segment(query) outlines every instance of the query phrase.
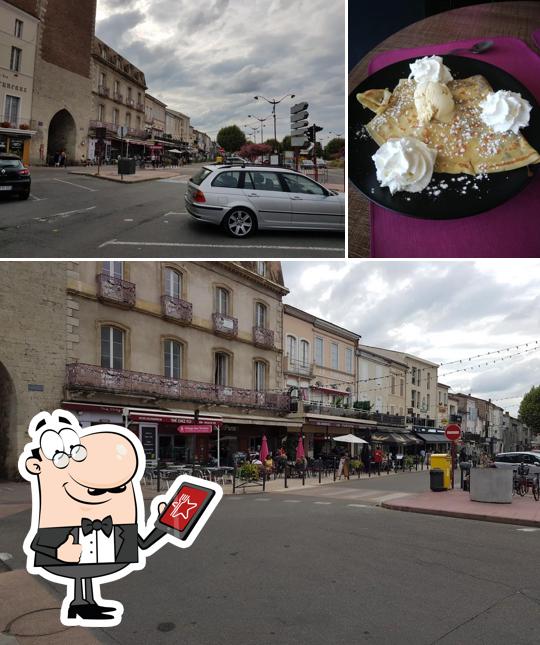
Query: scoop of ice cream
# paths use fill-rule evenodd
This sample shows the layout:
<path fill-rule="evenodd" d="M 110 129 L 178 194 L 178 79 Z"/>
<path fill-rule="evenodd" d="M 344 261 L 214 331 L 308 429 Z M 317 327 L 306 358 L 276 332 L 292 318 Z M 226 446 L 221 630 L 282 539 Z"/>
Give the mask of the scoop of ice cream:
<path fill-rule="evenodd" d="M 424 125 L 433 119 L 443 122 L 448 122 L 452 120 L 455 106 L 453 98 L 451 93 L 447 86 L 441 83 L 433 81 L 425 81 L 417 85 L 414 95 L 414 100 L 418 115 L 419 122 Z"/>
<path fill-rule="evenodd" d="M 390 139 L 380 147 L 373 157 L 376 168 L 377 179 L 383 187 L 389 187 L 392 194 L 401 190 L 409 192 L 419 192 L 426 188 L 430 181 L 433 173 L 434 164 L 437 154 L 435 150 L 431 149 L 423 142 L 412 137 L 404 137 L 399 139 Z"/>
<path fill-rule="evenodd" d="M 412 78 L 419 83 L 427 81 L 433 81 L 441 83 L 447 83 L 453 79 L 449 69 L 443 63 L 443 59 L 438 56 L 431 56 L 418 59 L 413 63 L 409 65 L 411 70 L 409 77 L 410 80 Z"/>
<path fill-rule="evenodd" d="M 494 93 L 489 93 L 486 97 L 479 105 L 482 109 L 481 116 L 482 120 L 496 132 L 505 132 L 510 130 L 517 134 L 520 128 L 528 126 L 532 107 L 528 101 L 522 98 L 520 94 L 509 91 L 500 90 Z"/>

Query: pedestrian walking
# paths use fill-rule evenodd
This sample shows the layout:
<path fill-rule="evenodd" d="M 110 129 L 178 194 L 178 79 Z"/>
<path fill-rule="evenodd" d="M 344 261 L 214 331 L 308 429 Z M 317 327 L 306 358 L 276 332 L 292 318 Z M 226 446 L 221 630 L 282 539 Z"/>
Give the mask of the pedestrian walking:
<path fill-rule="evenodd" d="M 424 467 L 424 463 L 426 458 L 426 452 L 424 448 L 423 447 L 420 451 L 420 458 L 421 468 L 423 471 Z"/>
<path fill-rule="evenodd" d="M 343 474 L 345 479 L 349 480 L 350 478 L 349 473 L 350 463 L 350 459 L 348 454 L 347 452 L 342 456 L 343 462 Z"/>
<path fill-rule="evenodd" d="M 374 461 L 377 472 L 377 473 L 380 477 L 381 471 L 381 466 L 383 459 L 383 455 L 382 451 L 378 445 L 374 452 L 373 457 L 373 461 Z"/>

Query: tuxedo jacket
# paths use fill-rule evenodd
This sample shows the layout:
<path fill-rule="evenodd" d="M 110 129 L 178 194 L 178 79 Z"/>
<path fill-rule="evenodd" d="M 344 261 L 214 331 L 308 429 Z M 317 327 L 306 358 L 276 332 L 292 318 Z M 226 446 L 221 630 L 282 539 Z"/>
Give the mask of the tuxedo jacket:
<path fill-rule="evenodd" d="M 31 544 L 31 548 L 35 553 L 34 566 L 50 566 L 71 564 L 77 567 L 78 563 L 67 563 L 57 558 L 57 550 L 67 539 L 69 535 L 73 535 L 75 543 L 80 543 L 79 534 L 81 527 L 66 527 L 39 528 Z M 156 527 L 145 539 L 138 534 L 138 526 L 134 524 L 125 524 L 121 525 L 113 525 L 115 540 L 115 564 L 127 564 L 139 562 L 138 549 L 146 549 L 167 534 Z"/>

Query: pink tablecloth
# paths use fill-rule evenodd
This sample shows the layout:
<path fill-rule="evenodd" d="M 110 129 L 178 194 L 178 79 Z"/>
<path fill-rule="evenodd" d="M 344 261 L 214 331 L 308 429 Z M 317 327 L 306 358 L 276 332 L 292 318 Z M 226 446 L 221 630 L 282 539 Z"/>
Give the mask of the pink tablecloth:
<path fill-rule="evenodd" d="M 422 220 L 402 215 L 371 204 L 372 239 L 372 257 L 540 257 L 540 171 L 533 180 L 520 194 L 495 209 L 478 215 L 462 219 L 444 221 Z M 490 38 L 488 34 L 484 40 L 494 40 L 494 46 L 484 54 L 475 57 L 504 69 L 524 84 L 540 103 L 540 56 L 531 50 L 519 39 L 503 37 Z M 457 47 L 471 47 L 478 39 L 385 52 L 377 56 L 370 62 L 369 69 L 370 74 L 399 60 L 435 54 L 444 54 Z"/>

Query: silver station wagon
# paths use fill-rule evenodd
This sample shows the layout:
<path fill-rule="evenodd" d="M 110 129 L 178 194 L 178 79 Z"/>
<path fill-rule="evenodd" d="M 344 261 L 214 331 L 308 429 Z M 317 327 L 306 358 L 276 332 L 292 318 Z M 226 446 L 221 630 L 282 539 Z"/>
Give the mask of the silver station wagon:
<path fill-rule="evenodd" d="M 260 230 L 278 229 L 344 232 L 345 222 L 345 195 L 332 191 L 302 174 L 290 169 L 245 164 L 240 165 L 211 165 L 203 167 L 188 183 L 185 199 L 186 209 L 195 219 L 222 226 L 231 235 L 237 238 L 243 238 Z"/>

